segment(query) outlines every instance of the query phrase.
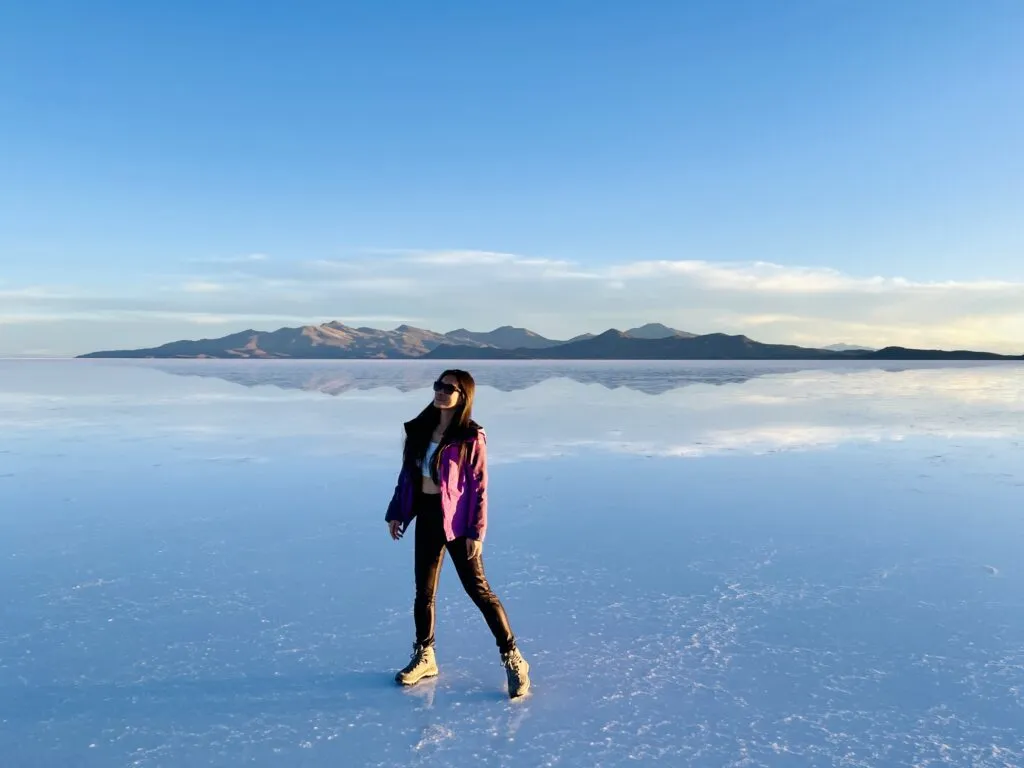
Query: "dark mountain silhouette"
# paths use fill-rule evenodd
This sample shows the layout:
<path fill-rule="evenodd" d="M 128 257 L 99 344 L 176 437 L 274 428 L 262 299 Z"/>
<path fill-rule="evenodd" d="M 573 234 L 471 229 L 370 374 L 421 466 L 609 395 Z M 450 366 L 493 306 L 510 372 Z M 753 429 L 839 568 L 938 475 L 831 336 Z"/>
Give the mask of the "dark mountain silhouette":
<path fill-rule="evenodd" d="M 697 335 L 690 333 L 674 329 L 659 323 L 649 323 L 639 327 L 627 330 L 624 335 L 632 338 L 643 339 L 658 339 L 672 337 L 684 337 L 691 338 Z"/>
<path fill-rule="evenodd" d="M 552 347 L 566 342 L 548 339 L 527 329 L 505 325 L 489 332 L 472 332 L 461 328 L 445 334 L 451 341 L 457 344 L 466 344 L 485 345 L 505 349 L 539 349 Z"/>
<path fill-rule="evenodd" d="M 757 342 L 745 336 L 715 333 L 696 336 L 653 323 L 625 333 L 614 329 L 595 336 L 587 334 L 566 342 L 552 341 L 527 330 L 506 326 L 487 333 L 476 333 L 460 329 L 445 335 L 404 324 L 390 331 L 364 327 L 352 328 L 337 321 L 321 325 L 279 329 L 271 332 L 250 329 L 216 339 L 182 340 L 147 349 L 104 351 L 81 355 L 88 358 L 355 359 L 425 359 L 656 360 L 846 360 L 869 359 L 906 360 L 973 360 L 1024 359 L 984 352 L 929 350 L 888 347 L 883 349 L 838 351 Z M 639 338 L 632 334 L 662 334 L 667 332 L 671 335 Z M 533 346 L 503 347 L 498 345 L 524 343 Z"/>
<path fill-rule="evenodd" d="M 787 359 L 800 360 L 825 359 L 838 353 L 787 345 L 761 344 L 741 335 L 711 334 L 700 336 L 675 336 L 645 339 L 634 338 L 621 331 L 613 329 L 594 337 L 542 350 L 501 350 L 486 348 L 469 349 L 447 345 L 440 346 L 424 356 L 431 359 L 533 359 L 582 360 L 610 359 L 635 360 L 684 359 Z"/>

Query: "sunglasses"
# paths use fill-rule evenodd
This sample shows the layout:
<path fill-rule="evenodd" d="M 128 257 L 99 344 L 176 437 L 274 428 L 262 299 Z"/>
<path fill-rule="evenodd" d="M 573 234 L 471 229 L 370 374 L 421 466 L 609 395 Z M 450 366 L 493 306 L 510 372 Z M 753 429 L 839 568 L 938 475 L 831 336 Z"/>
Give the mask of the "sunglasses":
<path fill-rule="evenodd" d="M 434 381 L 433 388 L 434 392 L 438 393 L 442 393 L 449 396 L 457 392 L 461 391 L 458 387 L 441 381 Z"/>

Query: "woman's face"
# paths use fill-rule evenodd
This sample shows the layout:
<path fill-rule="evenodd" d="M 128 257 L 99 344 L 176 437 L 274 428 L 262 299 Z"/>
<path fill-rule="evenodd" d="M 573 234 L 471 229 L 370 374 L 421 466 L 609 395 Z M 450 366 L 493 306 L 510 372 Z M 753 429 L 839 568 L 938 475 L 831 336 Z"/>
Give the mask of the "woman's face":
<path fill-rule="evenodd" d="M 446 375 L 434 384 L 434 406 L 439 409 L 450 409 L 454 408 L 458 405 L 461 395 L 457 381 L 453 375 Z"/>

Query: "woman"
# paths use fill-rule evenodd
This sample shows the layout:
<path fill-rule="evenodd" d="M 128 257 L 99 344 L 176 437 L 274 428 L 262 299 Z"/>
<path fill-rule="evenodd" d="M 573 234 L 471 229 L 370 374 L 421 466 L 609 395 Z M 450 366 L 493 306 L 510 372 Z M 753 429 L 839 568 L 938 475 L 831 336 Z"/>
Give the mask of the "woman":
<path fill-rule="evenodd" d="M 438 674 L 434 651 L 435 597 L 445 550 L 450 555 L 464 589 L 482 613 L 496 641 L 507 676 L 509 697 L 522 697 L 530 689 L 529 666 L 517 648 L 503 605 L 487 583 L 481 553 L 487 525 L 487 484 L 486 437 L 483 428 L 471 418 L 476 383 L 468 372 L 448 369 L 434 384 L 434 400 L 415 418 L 407 423 L 403 463 L 386 517 L 392 539 L 399 540 L 415 516 L 417 520 L 415 531 L 415 589 L 414 614 L 416 637 L 411 662 L 396 675 L 396 682 L 407 686 Z"/>

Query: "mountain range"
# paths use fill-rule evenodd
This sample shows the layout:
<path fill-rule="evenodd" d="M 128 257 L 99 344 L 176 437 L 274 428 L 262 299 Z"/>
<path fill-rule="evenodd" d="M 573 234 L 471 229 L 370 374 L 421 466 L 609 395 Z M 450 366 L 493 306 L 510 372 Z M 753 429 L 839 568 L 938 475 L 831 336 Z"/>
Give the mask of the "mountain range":
<path fill-rule="evenodd" d="M 822 348 L 760 343 L 746 336 L 717 333 L 699 335 L 653 323 L 623 331 L 612 329 L 596 335 L 586 334 L 566 340 L 549 339 L 522 327 L 503 326 L 487 332 L 474 332 L 461 328 L 444 334 L 403 324 L 390 331 L 366 327 L 351 327 L 336 321 L 316 326 L 288 327 L 269 332 L 250 329 L 219 338 L 175 341 L 153 348 L 102 351 L 79 355 L 84 358 L 352 359 L 515 360 L 535 359 L 554 360 L 632 360 L 763 359 L 820 360 L 835 359 L 942 360 L 1019 360 L 1024 358 L 965 350 L 949 351 L 886 347 L 878 350 L 844 345 Z"/>

